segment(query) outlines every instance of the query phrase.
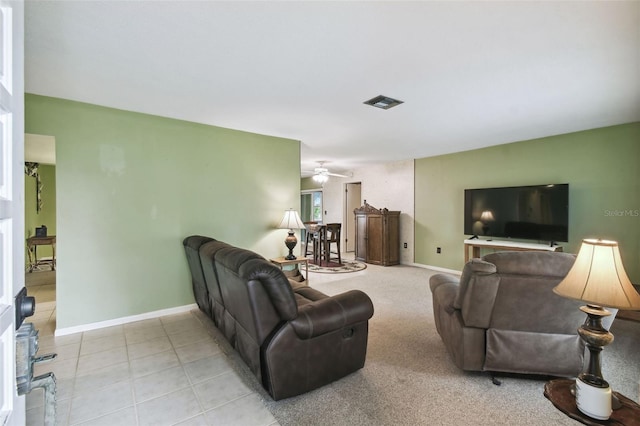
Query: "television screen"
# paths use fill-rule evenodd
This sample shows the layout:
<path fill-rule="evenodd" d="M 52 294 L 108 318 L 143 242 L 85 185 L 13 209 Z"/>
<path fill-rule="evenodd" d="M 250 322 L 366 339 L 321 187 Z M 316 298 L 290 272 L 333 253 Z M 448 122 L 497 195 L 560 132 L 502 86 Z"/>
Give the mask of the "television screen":
<path fill-rule="evenodd" d="M 464 234 L 484 237 L 513 238 L 553 242 L 557 241 L 568 242 L 569 193 L 569 184 L 550 184 L 545 185 L 493 188 L 471 189 L 465 189 Z"/>

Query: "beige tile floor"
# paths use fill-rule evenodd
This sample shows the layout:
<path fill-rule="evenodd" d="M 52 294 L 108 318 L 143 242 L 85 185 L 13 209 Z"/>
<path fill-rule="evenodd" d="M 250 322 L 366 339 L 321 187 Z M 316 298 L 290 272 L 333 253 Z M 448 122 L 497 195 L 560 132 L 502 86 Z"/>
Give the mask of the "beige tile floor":
<path fill-rule="evenodd" d="M 79 425 L 139 426 L 182 425 L 278 425 L 277 421 L 265 407 L 260 396 L 251 390 L 231 368 L 230 362 L 209 333 L 198 312 L 191 312 L 54 338 L 56 314 L 55 291 L 55 272 L 42 271 L 27 274 L 28 293 L 36 298 L 36 314 L 29 319 L 39 331 L 39 355 L 54 352 L 59 354 L 54 361 L 37 365 L 35 369 L 36 376 L 52 370 L 57 378 L 57 424 L 62 426 Z M 27 426 L 44 425 L 44 399 L 42 390 L 36 389 L 27 395 Z"/>

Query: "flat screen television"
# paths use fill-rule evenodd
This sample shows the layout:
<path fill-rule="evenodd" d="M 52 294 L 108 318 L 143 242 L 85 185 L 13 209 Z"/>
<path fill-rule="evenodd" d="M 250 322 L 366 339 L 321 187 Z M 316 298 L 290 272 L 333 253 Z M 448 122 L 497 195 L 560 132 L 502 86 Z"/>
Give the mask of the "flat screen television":
<path fill-rule="evenodd" d="M 544 185 L 491 188 L 465 189 L 464 220 L 464 233 L 476 237 L 486 237 L 509 238 L 552 242 L 568 242 L 569 200 L 569 184 L 550 184 Z"/>

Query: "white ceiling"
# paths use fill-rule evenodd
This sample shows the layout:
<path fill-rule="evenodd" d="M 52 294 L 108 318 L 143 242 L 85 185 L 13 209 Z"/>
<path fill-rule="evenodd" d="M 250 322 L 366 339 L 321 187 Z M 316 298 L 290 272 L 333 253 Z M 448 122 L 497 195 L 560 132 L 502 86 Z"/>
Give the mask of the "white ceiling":
<path fill-rule="evenodd" d="M 25 1 L 25 46 L 26 92 L 300 140 L 302 144 L 302 170 L 311 169 L 323 160 L 331 171 L 343 171 L 372 163 L 411 159 L 640 120 L 640 1 L 575 2 L 561 1 L 533 2 L 373 2 L 53 1 Z M 388 111 L 362 104 L 380 93 L 406 102 Z"/>

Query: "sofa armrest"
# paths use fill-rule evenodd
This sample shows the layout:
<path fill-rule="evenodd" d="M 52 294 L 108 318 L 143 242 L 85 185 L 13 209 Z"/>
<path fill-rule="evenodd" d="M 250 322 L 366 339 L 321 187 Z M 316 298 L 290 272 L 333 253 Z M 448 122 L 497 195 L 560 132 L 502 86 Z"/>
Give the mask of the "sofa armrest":
<path fill-rule="evenodd" d="M 442 285 L 453 284 L 458 287 L 460 280 L 460 278 L 447 274 L 436 274 L 430 277 L 429 283 L 432 293 L 435 293 L 436 289 Z"/>
<path fill-rule="evenodd" d="M 363 292 L 358 290 L 350 290 L 350 291 L 334 296 L 323 299 L 301 306 L 295 319 L 291 320 L 291 324 L 297 335 L 302 339 L 308 339 L 364 321 L 366 321 L 373 316 L 373 305 L 370 298 Z"/>
<path fill-rule="evenodd" d="M 492 275 L 496 273 L 497 269 L 495 265 L 482 259 L 474 258 L 465 264 L 460 280 L 460 289 L 453 304 L 456 309 L 462 309 L 464 298 L 466 297 L 470 281 L 472 281 L 474 276 L 479 276 Z"/>
<path fill-rule="evenodd" d="M 462 316 L 465 326 L 480 328 L 489 328 L 492 320 L 492 316 L 494 312 L 494 306 L 499 288 L 500 284 L 500 277 L 496 274 L 488 274 L 484 275 L 478 274 L 472 277 L 468 282 L 461 309 Z"/>
<path fill-rule="evenodd" d="M 440 306 L 449 314 L 453 313 L 454 309 L 454 302 L 459 290 L 459 279 L 453 276 L 444 274 L 436 274 L 431 277 L 429 281 L 431 291 L 434 303 L 438 306 Z"/>

